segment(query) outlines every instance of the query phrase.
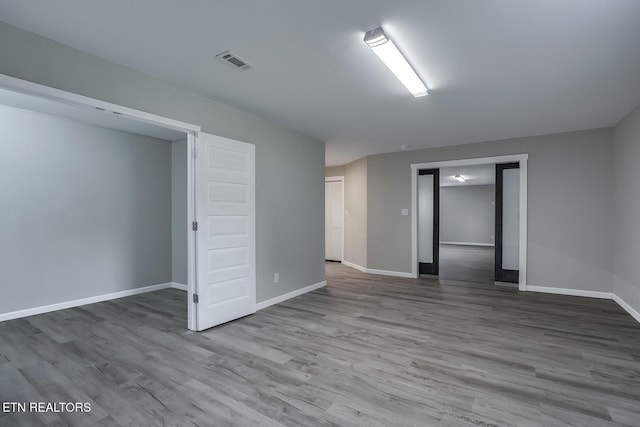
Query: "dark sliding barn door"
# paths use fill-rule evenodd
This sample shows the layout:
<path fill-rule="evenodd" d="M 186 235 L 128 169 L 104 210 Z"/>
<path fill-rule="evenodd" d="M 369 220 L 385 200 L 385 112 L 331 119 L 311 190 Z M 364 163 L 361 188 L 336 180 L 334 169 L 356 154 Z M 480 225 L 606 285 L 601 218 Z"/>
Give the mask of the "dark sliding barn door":
<path fill-rule="evenodd" d="M 419 170 L 418 181 L 418 250 L 419 274 L 439 275 L 439 169 L 426 169 L 424 170 Z"/>
<path fill-rule="evenodd" d="M 512 163 L 496 164 L 495 227 L 495 280 L 501 282 L 518 283 L 519 279 L 519 162 Z"/>

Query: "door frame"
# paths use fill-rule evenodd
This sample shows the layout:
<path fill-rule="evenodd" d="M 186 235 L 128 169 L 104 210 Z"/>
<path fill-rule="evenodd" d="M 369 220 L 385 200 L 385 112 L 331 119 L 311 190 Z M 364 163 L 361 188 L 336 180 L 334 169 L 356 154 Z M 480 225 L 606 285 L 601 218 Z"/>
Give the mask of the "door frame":
<path fill-rule="evenodd" d="M 340 182 L 342 186 L 342 233 L 341 262 L 343 262 L 345 257 L 345 197 L 345 176 L 330 176 L 325 178 L 325 192 L 326 190 L 326 182 Z M 325 226 L 326 224 L 326 218 L 325 220 Z M 325 236 L 326 238 L 326 231 Z"/>
<path fill-rule="evenodd" d="M 197 331 L 197 304 L 193 296 L 197 293 L 197 233 L 193 226 L 197 221 L 196 182 L 196 174 L 197 142 L 198 131 L 187 134 L 187 222 L 186 226 L 188 239 L 187 244 L 187 260 L 188 264 L 187 279 L 187 303 L 188 311 L 187 315 L 188 329 L 192 331 Z"/>
<path fill-rule="evenodd" d="M 503 204 L 503 177 L 503 170 L 517 169 L 520 167 L 519 162 L 511 162 L 509 163 L 500 163 L 496 164 L 495 169 L 496 180 L 495 185 L 495 256 L 494 269 L 495 281 L 499 282 L 518 283 L 519 274 L 519 270 L 507 270 L 502 267 L 503 243 Z"/>
<path fill-rule="evenodd" d="M 519 233 L 520 237 L 519 248 L 519 276 L 518 289 L 525 292 L 527 288 L 527 204 L 528 197 L 527 192 L 527 168 L 528 154 L 516 154 L 500 156 L 451 160 L 411 164 L 411 244 L 412 248 L 411 263 L 411 276 L 418 279 L 418 261 L 417 248 L 418 244 L 417 233 L 417 189 L 418 171 L 421 169 L 436 169 L 448 167 L 487 164 L 520 162 L 520 216 Z"/>
<path fill-rule="evenodd" d="M 195 219 L 195 160 L 198 134 L 201 130 L 200 126 L 193 124 L 107 102 L 101 100 L 54 88 L 3 74 L 0 74 L 0 88 L 15 92 L 34 96 L 82 108 L 95 109 L 101 111 L 105 114 L 116 114 L 125 119 L 133 120 L 184 133 L 187 138 L 187 213 L 188 223 L 186 223 L 188 240 L 187 251 L 188 273 L 187 285 L 188 289 L 188 329 L 195 330 L 196 306 L 192 299 L 195 290 L 196 270 L 195 258 L 197 243 L 195 237 L 196 233 L 192 231 L 192 223 Z"/>

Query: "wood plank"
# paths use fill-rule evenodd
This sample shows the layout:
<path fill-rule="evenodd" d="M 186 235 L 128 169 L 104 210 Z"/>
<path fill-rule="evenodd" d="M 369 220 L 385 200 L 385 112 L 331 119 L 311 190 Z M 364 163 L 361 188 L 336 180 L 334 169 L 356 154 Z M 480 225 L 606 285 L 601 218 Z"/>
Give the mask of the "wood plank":
<path fill-rule="evenodd" d="M 222 425 L 313 426 L 408 425 L 497 426 L 640 425 L 640 325 L 612 301 L 537 293 L 521 293 L 513 289 L 495 287 L 478 272 L 439 281 L 433 278 L 409 279 L 366 274 L 335 263 L 327 263 L 327 287 L 278 304 L 249 316 L 201 333 L 186 331 L 186 293 L 171 289 L 0 323 L 0 401 L 33 401 L 84 400 L 92 402 L 96 411 L 91 416 L 67 414 L 0 414 L 0 425 Z"/>

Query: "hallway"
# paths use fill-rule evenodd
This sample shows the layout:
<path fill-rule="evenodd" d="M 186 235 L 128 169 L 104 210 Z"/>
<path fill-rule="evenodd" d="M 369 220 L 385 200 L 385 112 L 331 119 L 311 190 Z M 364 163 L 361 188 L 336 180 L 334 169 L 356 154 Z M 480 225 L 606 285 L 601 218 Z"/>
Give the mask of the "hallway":
<path fill-rule="evenodd" d="M 486 284 L 493 284 L 495 275 L 494 268 L 494 247 L 486 246 L 456 245 L 448 244 L 440 244 L 440 272 L 439 277 L 441 281 L 453 280 Z"/>

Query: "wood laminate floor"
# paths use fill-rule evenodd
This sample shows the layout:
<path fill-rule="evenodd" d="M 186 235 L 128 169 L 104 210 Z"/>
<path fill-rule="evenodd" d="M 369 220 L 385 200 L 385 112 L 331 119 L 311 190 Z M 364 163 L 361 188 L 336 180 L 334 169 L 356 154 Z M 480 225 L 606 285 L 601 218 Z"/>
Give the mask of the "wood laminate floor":
<path fill-rule="evenodd" d="M 186 292 L 166 290 L 0 323 L 0 401 L 88 401 L 93 405 L 90 414 L 0 414 L 1 426 L 142 426 L 146 425 L 219 426 L 569 426 L 640 425 L 640 326 L 613 301 L 533 293 L 453 281 L 444 287 L 434 280 L 417 280 L 368 275 L 336 263 L 327 264 L 328 286 L 203 333 L 186 332 Z"/>
<path fill-rule="evenodd" d="M 459 245 L 445 244 L 441 243 L 439 247 L 439 276 L 442 281 L 447 280 L 454 280 L 478 283 L 493 284 L 495 280 L 494 247 L 489 247 L 466 245 Z"/>

